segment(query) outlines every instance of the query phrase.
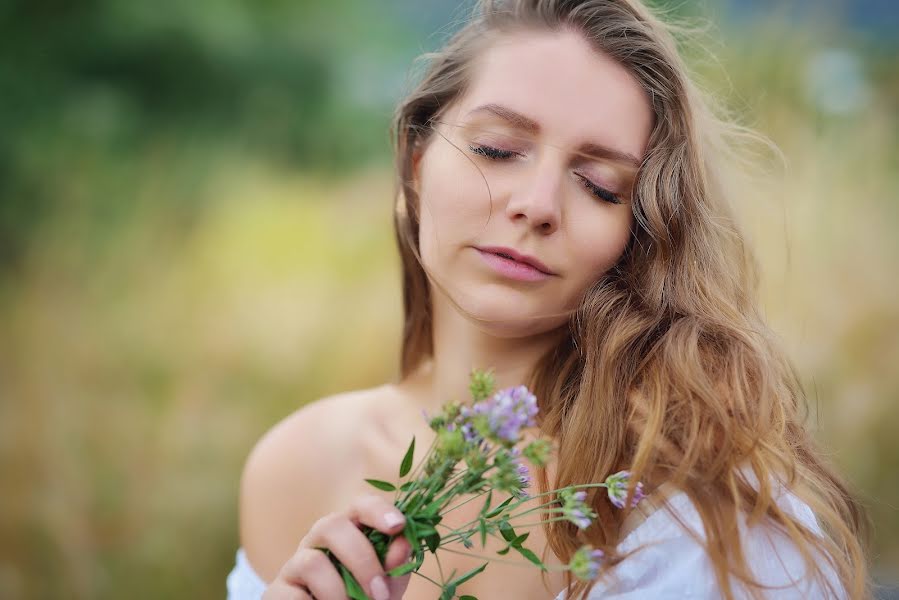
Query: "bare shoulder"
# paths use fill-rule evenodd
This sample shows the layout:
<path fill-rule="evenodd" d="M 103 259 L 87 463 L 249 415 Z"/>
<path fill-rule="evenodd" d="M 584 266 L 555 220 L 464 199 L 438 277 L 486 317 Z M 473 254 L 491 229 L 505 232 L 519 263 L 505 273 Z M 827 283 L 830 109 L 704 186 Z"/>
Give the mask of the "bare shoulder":
<path fill-rule="evenodd" d="M 295 552 L 299 542 L 316 520 L 333 510 L 333 502 L 345 491 L 343 487 L 353 476 L 365 439 L 358 434 L 367 429 L 364 425 L 371 422 L 379 397 L 383 397 L 383 386 L 328 396 L 305 405 L 275 425 L 260 438 L 248 456 L 242 473 L 240 489 L 240 539 L 250 563 L 264 580 L 271 581 L 284 563 Z"/>

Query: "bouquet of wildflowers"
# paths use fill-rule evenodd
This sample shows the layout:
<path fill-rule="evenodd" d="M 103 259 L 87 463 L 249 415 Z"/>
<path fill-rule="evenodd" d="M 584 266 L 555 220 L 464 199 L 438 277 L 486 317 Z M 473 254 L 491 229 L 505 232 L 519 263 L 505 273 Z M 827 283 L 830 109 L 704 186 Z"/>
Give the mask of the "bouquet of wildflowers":
<path fill-rule="evenodd" d="M 522 503 L 533 498 L 525 491 L 529 486 L 528 468 L 520 461 L 522 455 L 538 467 L 545 467 L 552 449 L 550 443 L 542 439 L 535 440 L 520 449 L 522 428 L 536 426 L 537 400 L 524 385 L 494 392 L 494 380 L 489 372 L 474 370 L 471 376 L 470 390 L 475 404 L 470 406 L 456 403 L 445 404 L 440 414 L 433 417 L 424 416 L 437 435 L 423 460 L 412 470 L 415 441 L 414 437 L 399 468 L 400 484 L 370 479 L 365 480 L 379 490 L 396 492 L 395 506 L 407 516 L 403 533 L 411 544 L 412 554 L 408 562 L 388 572 L 389 576 L 400 576 L 420 569 L 427 551 L 437 555 L 442 546 L 459 541 L 468 550 L 479 540 L 482 548 L 486 547 L 487 536 L 501 537 L 505 544 L 498 556 L 514 551 L 544 571 L 548 569 L 533 551 L 523 546 L 530 533 L 519 534 L 510 523 L 513 519 L 539 511 L 549 513 L 550 521 L 568 520 L 584 530 L 597 516 L 585 502 L 586 492 L 576 488 L 605 487 L 612 504 L 623 509 L 628 496 L 631 475 L 626 470 L 609 476 L 605 482 L 572 486 L 548 492 L 539 496 L 557 495 L 556 499 L 527 510 L 515 511 Z M 592 580 L 597 576 L 603 555 L 603 551 L 584 545 L 576 552 L 566 568 L 581 580 Z M 476 519 L 458 530 L 441 525 L 444 513 L 482 497 L 483 505 Z M 456 597 L 457 587 L 482 572 L 490 562 L 458 576 L 454 572 L 443 582 L 432 581 L 441 591 L 439 600 L 450 600 Z M 326 551 L 343 577 L 349 597 L 355 600 L 368 600 L 364 591 L 349 571 L 332 555 Z M 371 541 L 382 563 L 393 538 L 369 527 L 362 529 Z M 634 505 L 643 497 L 642 484 L 637 482 L 630 502 Z M 492 503 L 494 491 L 510 494 L 509 498 L 493 507 Z M 455 499 L 472 496 L 451 507 Z M 478 600 L 466 594 L 459 600 Z"/>

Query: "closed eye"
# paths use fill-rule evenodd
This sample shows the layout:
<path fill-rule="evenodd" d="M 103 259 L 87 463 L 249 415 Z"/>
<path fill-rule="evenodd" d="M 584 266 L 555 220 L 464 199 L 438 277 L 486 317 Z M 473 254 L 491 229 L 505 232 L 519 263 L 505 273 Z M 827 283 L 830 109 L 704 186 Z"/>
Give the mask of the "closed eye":
<path fill-rule="evenodd" d="M 493 160 L 502 160 L 510 158 L 516 154 L 515 152 L 495 148 L 488 146 L 469 146 L 469 149 L 474 153 L 482 155 Z"/>
<path fill-rule="evenodd" d="M 593 195 L 609 203 L 616 204 L 621 204 L 622 202 L 618 195 L 594 183 L 587 178 L 581 175 L 577 175 L 582 181 L 585 188 Z M 505 150 L 483 145 L 476 146 L 471 144 L 469 148 L 473 153 L 481 155 L 491 160 L 506 160 L 516 155 L 516 152 Z"/>
<path fill-rule="evenodd" d="M 577 175 L 583 182 L 585 188 L 587 188 L 591 193 L 607 202 L 614 204 L 621 204 L 622 202 L 618 195 L 602 187 L 595 184 L 587 178 L 580 175 Z"/>

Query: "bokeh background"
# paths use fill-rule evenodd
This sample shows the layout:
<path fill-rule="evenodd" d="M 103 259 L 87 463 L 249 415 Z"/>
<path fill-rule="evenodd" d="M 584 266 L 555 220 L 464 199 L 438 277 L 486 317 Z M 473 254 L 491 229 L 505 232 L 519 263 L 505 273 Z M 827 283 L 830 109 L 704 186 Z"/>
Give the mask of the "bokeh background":
<path fill-rule="evenodd" d="M 393 246 L 389 119 L 395 102 L 409 85 L 413 57 L 438 46 L 466 11 L 451 0 L 254 1 L 7 0 L 0 3 L 0 598 L 221 598 L 237 546 L 237 492 L 241 466 L 252 445 L 270 426 L 308 401 L 334 392 L 378 385 L 396 375 L 401 314 L 398 260 Z M 705 18 L 704 51 L 686 51 L 698 76 L 742 121 L 774 139 L 787 159 L 781 166 L 767 158 L 759 178 L 740 186 L 736 202 L 765 271 L 759 296 L 772 325 L 792 353 L 808 390 L 812 428 L 864 499 L 875 525 L 873 559 L 879 581 L 894 584 L 899 576 L 899 260 L 898 4 L 891 2 L 657 1 L 674 15 Z"/>

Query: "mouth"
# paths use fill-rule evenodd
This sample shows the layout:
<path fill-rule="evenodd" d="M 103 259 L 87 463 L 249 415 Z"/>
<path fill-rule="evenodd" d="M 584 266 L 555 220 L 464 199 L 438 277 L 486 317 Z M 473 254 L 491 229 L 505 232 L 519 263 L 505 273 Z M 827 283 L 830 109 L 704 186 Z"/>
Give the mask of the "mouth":
<path fill-rule="evenodd" d="M 490 247 L 476 247 L 480 252 L 498 256 L 504 259 L 518 264 L 527 266 L 543 274 L 550 276 L 555 274 L 551 269 L 535 257 L 521 253 L 512 248 L 492 246 Z"/>
<path fill-rule="evenodd" d="M 523 282 L 538 282 L 546 280 L 552 277 L 552 274 L 542 270 L 526 262 L 519 260 L 514 254 L 507 252 L 503 252 L 489 251 L 485 249 L 476 248 L 485 264 L 492 269 L 495 274 L 508 279 Z"/>

